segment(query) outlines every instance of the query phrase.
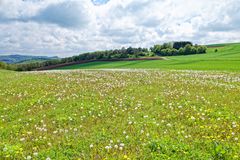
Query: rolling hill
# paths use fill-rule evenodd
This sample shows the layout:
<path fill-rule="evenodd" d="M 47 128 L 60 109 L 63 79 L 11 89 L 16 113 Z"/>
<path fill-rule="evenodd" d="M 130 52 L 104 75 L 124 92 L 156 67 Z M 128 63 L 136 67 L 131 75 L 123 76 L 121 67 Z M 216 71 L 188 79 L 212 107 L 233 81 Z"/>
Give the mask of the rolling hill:
<path fill-rule="evenodd" d="M 57 68 L 61 70 L 64 69 L 168 69 L 191 70 L 217 70 L 236 71 L 240 71 L 240 43 L 235 43 L 231 44 L 220 44 L 208 45 L 208 49 L 207 54 L 194 55 L 182 56 L 178 56 L 166 57 L 166 60 L 144 61 L 128 61 L 108 62 L 94 62 L 63 67 Z M 215 52 L 216 50 L 217 48 L 217 52 Z"/>
<path fill-rule="evenodd" d="M 27 63 L 39 61 L 43 61 L 55 59 L 58 59 L 58 57 L 53 57 L 41 56 L 37 56 L 21 55 L 3 55 L 5 56 L 0 56 L 0 61 L 10 64 L 25 63 Z"/>

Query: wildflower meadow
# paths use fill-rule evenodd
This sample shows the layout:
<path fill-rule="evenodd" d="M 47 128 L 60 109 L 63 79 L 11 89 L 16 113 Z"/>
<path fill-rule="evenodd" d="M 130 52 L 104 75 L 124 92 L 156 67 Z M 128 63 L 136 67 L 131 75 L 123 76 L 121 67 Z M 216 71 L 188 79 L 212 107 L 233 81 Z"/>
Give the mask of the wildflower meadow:
<path fill-rule="evenodd" d="M 0 71 L 0 159 L 34 159 L 53 160 L 76 159 L 192 159 L 208 159 L 212 160 L 223 159 L 240 159 L 240 73 L 200 71 L 176 71 L 142 70 L 77 70 L 73 71 L 20 72 Z"/>

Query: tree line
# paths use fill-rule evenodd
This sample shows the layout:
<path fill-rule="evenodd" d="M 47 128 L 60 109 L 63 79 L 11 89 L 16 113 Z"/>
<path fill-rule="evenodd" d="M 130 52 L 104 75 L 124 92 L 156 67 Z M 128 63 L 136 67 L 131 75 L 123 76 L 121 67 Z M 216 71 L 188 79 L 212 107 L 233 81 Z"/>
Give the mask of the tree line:
<path fill-rule="evenodd" d="M 206 46 L 198 45 L 194 45 L 190 42 L 186 42 L 188 41 L 184 42 L 181 42 L 165 43 L 162 45 L 154 45 L 154 46 L 150 48 L 151 52 L 159 56 L 172 56 L 183 55 L 198 54 L 202 54 L 206 53 L 207 49 L 207 47 Z"/>
<path fill-rule="evenodd" d="M 30 71 L 38 68 L 45 67 L 53 65 L 68 63 L 81 61 L 88 60 L 106 60 L 128 58 L 154 57 L 155 56 L 172 56 L 183 55 L 198 54 L 202 54 L 206 53 L 207 48 L 206 46 L 198 45 L 194 45 L 190 42 L 186 41 L 180 41 L 182 42 L 177 42 L 165 43 L 161 45 L 155 45 L 149 49 L 147 48 L 135 48 L 131 47 L 111 50 L 100 51 L 85 53 L 75 56 L 59 59 L 49 60 L 42 62 L 37 62 L 22 64 L 6 64 L 1 62 L 0 64 L 0 68 L 18 71 Z"/>

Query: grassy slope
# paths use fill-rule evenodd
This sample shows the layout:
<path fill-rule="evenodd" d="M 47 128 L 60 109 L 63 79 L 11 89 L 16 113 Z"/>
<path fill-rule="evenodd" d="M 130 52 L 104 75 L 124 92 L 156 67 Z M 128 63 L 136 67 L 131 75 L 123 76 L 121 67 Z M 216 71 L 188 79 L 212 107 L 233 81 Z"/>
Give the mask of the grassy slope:
<path fill-rule="evenodd" d="M 45 72 L 32 72 L 24 73 L 0 71 L 0 159 L 24 159 L 28 156 L 44 160 L 48 157 L 53 160 L 76 159 L 175 159 L 239 159 L 240 151 L 240 130 L 239 126 L 240 122 L 240 75 L 236 73 L 222 73 L 178 71 L 146 71 L 142 70 L 124 71 L 94 71 Z"/>
<path fill-rule="evenodd" d="M 172 57 L 168 57 L 167 56 L 168 60 L 144 61 L 135 61 L 127 62 L 129 61 L 115 62 L 96 62 L 84 64 L 76 65 L 60 68 L 58 69 L 103 69 L 126 68 L 134 68 L 157 69 L 172 69 L 195 70 L 217 70 L 236 71 L 240 71 L 240 44 L 226 44 L 222 45 L 213 45 L 208 49 L 208 53 L 203 55 L 178 56 Z M 217 54 L 214 51 L 216 46 L 218 50 Z"/>

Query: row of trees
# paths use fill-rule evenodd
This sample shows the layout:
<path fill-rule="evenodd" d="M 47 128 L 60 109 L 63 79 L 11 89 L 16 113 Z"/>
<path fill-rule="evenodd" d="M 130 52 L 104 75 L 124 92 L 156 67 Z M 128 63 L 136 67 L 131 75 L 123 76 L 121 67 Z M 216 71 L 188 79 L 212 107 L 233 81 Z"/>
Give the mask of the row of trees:
<path fill-rule="evenodd" d="M 45 67 L 60 64 L 75 62 L 86 60 L 103 60 L 103 59 L 107 60 L 125 58 L 135 58 L 144 57 L 163 56 L 188 55 L 191 54 L 201 54 L 206 53 L 207 48 L 204 46 L 198 45 L 194 45 L 190 42 L 175 42 L 171 43 L 165 43 L 161 45 L 156 45 L 150 48 L 150 50 L 147 48 L 131 48 L 133 47 L 117 49 L 113 50 L 99 51 L 89 53 L 79 54 L 81 55 L 66 58 L 51 60 L 46 61 L 42 62 L 29 63 L 25 64 L 7 65 L 3 63 L 0 63 L 0 68 L 11 69 L 11 70 L 22 71 L 28 71 L 43 67 Z"/>
<path fill-rule="evenodd" d="M 108 50 L 102 51 L 98 51 L 90 53 L 80 54 L 80 55 L 67 58 L 63 58 L 62 61 L 63 62 L 73 62 L 83 60 L 93 60 L 110 59 L 128 58 L 136 58 L 140 57 L 151 56 L 148 49 L 146 48 L 131 48 L 133 47 L 125 48 L 123 47 L 122 49 Z"/>
<path fill-rule="evenodd" d="M 0 69 L 12 70 L 16 70 L 15 69 L 14 65 L 10 65 L 3 62 L 0 62 Z"/>
<path fill-rule="evenodd" d="M 13 70 L 20 71 L 28 71 L 43 67 L 44 67 L 61 64 L 68 63 L 76 62 L 80 61 L 95 60 L 107 60 L 123 58 L 132 58 L 147 57 L 155 55 L 149 51 L 147 48 L 136 48 L 128 47 L 130 48 L 125 48 L 117 49 L 113 50 L 99 51 L 88 53 L 84 53 L 77 56 L 75 56 L 59 59 L 50 60 L 42 62 L 29 63 L 23 64 L 19 64 L 11 65 L 11 69 Z"/>
<path fill-rule="evenodd" d="M 175 42 L 173 43 L 165 43 L 162 45 L 155 45 L 155 46 L 150 48 L 151 52 L 152 52 L 159 56 L 170 56 L 183 55 L 198 54 L 202 54 L 206 53 L 207 47 L 205 46 L 198 45 L 194 45 L 190 42 Z"/>

